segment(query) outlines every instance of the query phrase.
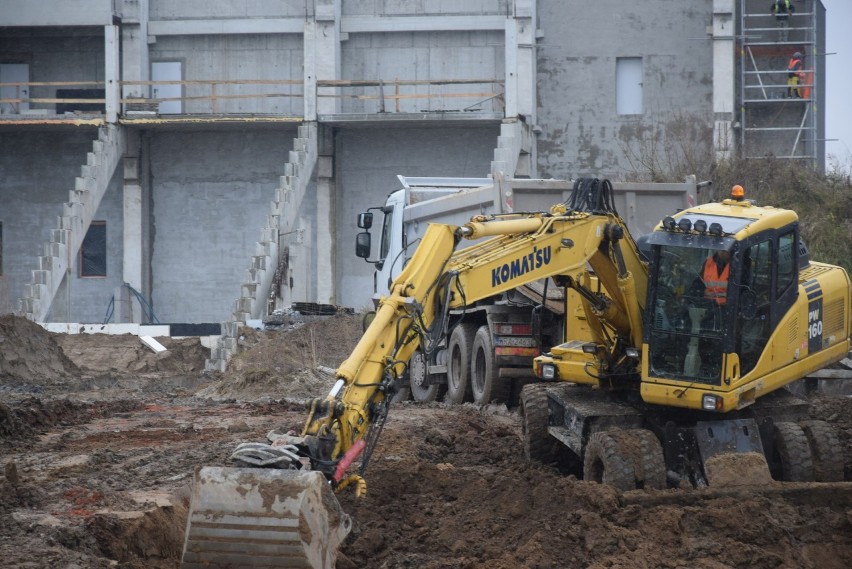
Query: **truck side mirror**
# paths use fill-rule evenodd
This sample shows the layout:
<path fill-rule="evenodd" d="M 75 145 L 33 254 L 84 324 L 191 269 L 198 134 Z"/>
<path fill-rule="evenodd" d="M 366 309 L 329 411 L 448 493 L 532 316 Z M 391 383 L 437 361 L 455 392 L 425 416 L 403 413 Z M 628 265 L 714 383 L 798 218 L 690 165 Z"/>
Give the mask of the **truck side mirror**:
<path fill-rule="evenodd" d="M 359 228 L 367 230 L 371 228 L 373 220 L 373 212 L 363 212 L 358 214 L 358 220 L 357 224 Z"/>
<path fill-rule="evenodd" d="M 365 260 L 370 256 L 371 248 L 371 234 L 367 231 L 356 234 L 356 256 Z M 372 218 L 372 214 L 360 214 L 363 215 L 368 215 Z M 359 225 L 360 227 L 361 220 L 359 215 Z"/>

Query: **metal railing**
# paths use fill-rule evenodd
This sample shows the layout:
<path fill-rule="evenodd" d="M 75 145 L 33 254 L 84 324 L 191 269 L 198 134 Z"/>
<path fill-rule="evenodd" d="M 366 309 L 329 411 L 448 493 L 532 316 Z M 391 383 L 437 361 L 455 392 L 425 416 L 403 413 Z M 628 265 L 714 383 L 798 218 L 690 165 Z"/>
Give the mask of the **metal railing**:
<path fill-rule="evenodd" d="M 271 115 L 302 116 L 304 112 L 304 82 L 300 80 L 185 80 L 163 81 L 121 81 L 119 85 L 125 95 L 117 100 L 121 106 L 120 114 L 126 116 L 138 114 L 179 115 Z M 503 112 L 504 99 L 502 81 L 492 79 L 380 80 L 321 80 L 316 83 L 316 101 L 334 99 L 333 113 L 344 114 L 455 112 Z M 0 100 L 0 115 L 42 114 L 47 118 L 57 115 L 104 112 L 107 103 L 105 95 L 92 96 L 91 91 L 105 89 L 104 81 L 77 81 L 73 82 L 28 82 L 0 83 L 4 95 Z M 10 96 L 10 89 L 14 89 L 14 96 Z"/>

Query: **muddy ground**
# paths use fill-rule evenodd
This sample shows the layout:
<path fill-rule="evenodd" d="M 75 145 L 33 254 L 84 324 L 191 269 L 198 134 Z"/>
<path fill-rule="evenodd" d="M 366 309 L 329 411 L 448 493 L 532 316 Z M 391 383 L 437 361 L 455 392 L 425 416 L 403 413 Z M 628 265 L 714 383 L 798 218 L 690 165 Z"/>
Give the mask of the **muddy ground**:
<path fill-rule="evenodd" d="M 53 335 L 20 318 L 0 316 L 0 484 L 0 566 L 14 568 L 176 568 L 180 557 L 191 476 L 200 465 L 227 465 L 229 452 L 239 441 L 262 440 L 271 428 L 302 426 L 308 397 L 325 394 L 333 380 L 314 369 L 339 365 L 359 336 L 360 318 L 346 314 L 308 321 L 296 329 L 260 333 L 246 329 L 241 339 L 244 350 L 223 374 L 203 374 L 205 352 L 196 339 L 160 339 L 169 349 L 158 357 L 132 336 Z M 817 484 L 787 485 L 781 494 L 776 483 L 733 489 L 725 494 L 689 489 L 621 493 L 609 487 L 583 482 L 545 466 L 531 466 L 524 462 L 517 411 L 503 406 L 477 407 L 401 404 L 393 409 L 367 473 L 368 496 L 359 500 L 347 492 L 340 498 L 355 527 L 341 549 L 337 568 L 636 568 L 846 568 L 852 566 L 852 481 L 833 488 Z M 847 481 L 851 474 L 852 398 L 819 396 L 811 400 L 812 414 L 836 425 L 844 447 Z"/>

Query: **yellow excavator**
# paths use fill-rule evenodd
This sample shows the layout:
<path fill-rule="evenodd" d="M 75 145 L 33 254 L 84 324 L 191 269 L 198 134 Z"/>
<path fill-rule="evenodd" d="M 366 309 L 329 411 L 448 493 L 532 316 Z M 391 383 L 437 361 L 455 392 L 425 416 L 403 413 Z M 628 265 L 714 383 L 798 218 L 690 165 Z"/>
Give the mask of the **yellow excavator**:
<path fill-rule="evenodd" d="M 534 364 L 536 380 L 524 386 L 520 398 L 524 449 L 530 460 L 569 464 L 587 479 L 626 489 L 727 484 L 723 458 L 745 457 L 777 480 L 843 480 L 843 459 L 836 435 L 825 421 L 808 420 L 804 403 L 782 387 L 845 357 L 850 350 L 850 281 L 845 269 L 809 260 L 794 211 L 755 205 L 736 185 L 730 199 L 693 207 L 664 218 L 652 233 L 635 242 L 613 206 L 611 185 L 607 180 L 577 179 L 569 199 L 545 212 L 480 216 L 461 226 L 432 224 L 388 295 L 378 299 L 375 316 L 349 358 L 337 369 L 337 383 L 326 398 L 313 401 L 302 433 L 269 433 L 269 443 L 244 443 L 234 451 L 237 468 L 201 468 L 192 494 L 182 567 L 333 567 L 337 549 L 352 525 L 332 493 L 349 486 L 366 493 L 365 471 L 395 395 L 406 383 L 415 354 L 430 361 L 476 303 L 537 279 L 564 289 L 566 322 L 562 344 L 544 347 Z M 543 311 L 533 311 L 532 331 L 543 329 Z M 466 248 L 458 248 L 461 240 L 479 240 Z M 490 342 L 487 328 L 476 332 Z"/>

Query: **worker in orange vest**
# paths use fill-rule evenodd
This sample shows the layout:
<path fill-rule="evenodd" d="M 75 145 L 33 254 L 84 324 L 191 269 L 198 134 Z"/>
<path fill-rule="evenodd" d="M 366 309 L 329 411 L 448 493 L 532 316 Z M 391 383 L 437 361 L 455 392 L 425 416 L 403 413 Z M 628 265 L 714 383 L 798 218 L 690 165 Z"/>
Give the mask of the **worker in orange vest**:
<path fill-rule="evenodd" d="M 804 81 L 805 75 L 803 63 L 803 57 L 801 52 L 796 51 L 788 62 L 787 95 L 788 98 L 801 98 L 802 94 L 799 87 Z"/>
<path fill-rule="evenodd" d="M 730 269 L 730 252 L 726 250 L 719 250 L 712 255 L 705 261 L 703 270 L 702 279 L 705 285 L 704 296 L 706 299 L 711 300 L 722 306 L 726 305 L 728 284 Z"/>

